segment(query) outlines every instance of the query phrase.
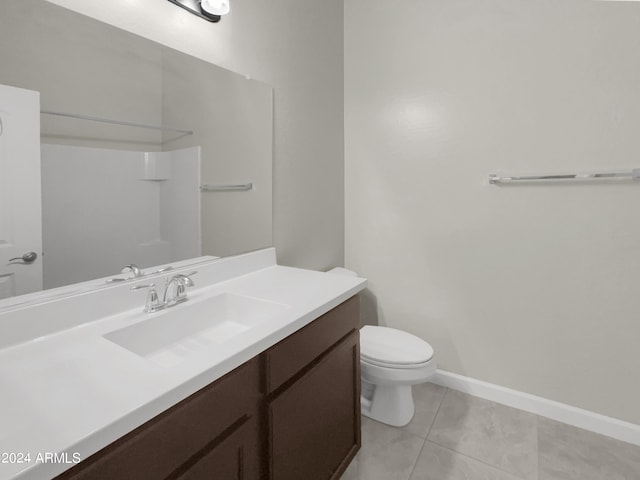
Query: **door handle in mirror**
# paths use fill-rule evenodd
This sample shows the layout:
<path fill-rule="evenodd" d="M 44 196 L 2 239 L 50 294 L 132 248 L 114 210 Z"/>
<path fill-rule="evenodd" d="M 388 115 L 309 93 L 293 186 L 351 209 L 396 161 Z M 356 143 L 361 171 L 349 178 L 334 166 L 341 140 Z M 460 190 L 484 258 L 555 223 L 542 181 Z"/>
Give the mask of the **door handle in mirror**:
<path fill-rule="evenodd" d="M 24 263 L 25 264 L 30 264 L 34 262 L 36 260 L 38 256 L 36 252 L 28 252 L 26 253 L 20 257 L 13 258 L 9 260 L 9 262 L 20 261 Z"/>

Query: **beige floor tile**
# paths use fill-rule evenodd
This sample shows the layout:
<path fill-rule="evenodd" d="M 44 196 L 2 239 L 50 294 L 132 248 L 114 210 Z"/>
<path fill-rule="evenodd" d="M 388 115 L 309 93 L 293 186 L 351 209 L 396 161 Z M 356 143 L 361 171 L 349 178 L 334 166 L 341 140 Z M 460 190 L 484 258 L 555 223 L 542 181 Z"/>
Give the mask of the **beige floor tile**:
<path fill-rule="evenodd" d="M 400 428 L 392 427 L 379 423 L 363 416 L 362 427 L 362 448 L 356 458 L 357 464 L 357 477 L 353 477 L 353 471 L 349 473 L 352 477 L 347 477 L 348 480 L 402 480 L 408 480 L 424 442 L 423 439 Z"/>
<path fill-rule="evenodd" d="M 358 460 L 356 456 L 342 476 L 340 480 L 359 480 L 358 467 Z"/>
<path fill-rule="evenodd" d="M 428 382 L 426 383 L 413 386 L 413 395 L 415 407 L 415 415 L 409 424 L 403 428 L 408 432 L 416 435 L 425 438 L 432 424 L 446 390 L 444 387 Z"/>
<path fill-rule="evenodd" d="M 538 480 L 537 419 L 535 415 L 489 401 L 451 390 L 447 390 L 428 437 L 432 442 L 527 480 Z"/>
<path fill-rule="evenodd" d="M 520 478 L 487 465 L 477 460 L 467 457 L 435 444 L 427 441 L 419 457 L 414 471 L 410 480 L 521 480 Z"/>
<path fill-rule="evenodd" d="M 640 480 L 640 447 L 626 443 L 548 419 L 540 416 L 538 429 L 539 439 L 540 467 L 540 480 Z"/>
<path fill-rule="evenodd" d="M 340 480 L 410 480 L 455 480 L 640 480 L 640 447 L 635 446 L 475 397 L 429 384 L 414 387 L 416 414 L 409 426 L 401 428 L 390 427 L 363 417 L 362 426 L 363 447 Z M 428 441 L 423 440 L 428 431 Z"/>

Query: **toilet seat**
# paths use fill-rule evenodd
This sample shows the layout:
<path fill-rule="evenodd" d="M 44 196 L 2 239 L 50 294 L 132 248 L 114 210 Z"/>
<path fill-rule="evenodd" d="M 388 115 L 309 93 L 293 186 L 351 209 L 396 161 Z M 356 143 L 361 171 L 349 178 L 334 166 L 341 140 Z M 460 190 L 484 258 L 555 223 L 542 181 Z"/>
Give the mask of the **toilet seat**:
<path fill-rule="evenodd" d="M 426 342 L 418 337 L 407 332 L 387 327 L 373 326 L 366 325 L 360 331 L 361 360 L 370 364 L 390 368 L 420 368 L 426 365 L 433 357 L 434 352 L 432 347 Z"/>
<path fill-rule="evenodd" d="M 380 361 L 370 359 L 361 357 L 361 362 L 365 363 L 369 365 L 373 365 L 385 368 L 398 369 L 419 369 L 424 367 L 430 364 L 431 360 L 422 363 L 416 364 L 399 364 Z"/>

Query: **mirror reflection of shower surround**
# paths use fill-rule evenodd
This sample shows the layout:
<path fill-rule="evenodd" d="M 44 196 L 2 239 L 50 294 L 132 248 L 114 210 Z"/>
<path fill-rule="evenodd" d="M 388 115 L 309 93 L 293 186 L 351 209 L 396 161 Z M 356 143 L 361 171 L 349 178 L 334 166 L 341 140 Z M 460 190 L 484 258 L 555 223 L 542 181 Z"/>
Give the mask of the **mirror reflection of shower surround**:
<path fill-rule="evenodd" d="M 42 144 L 43 251 L 48 252 L 43 258 L 43 288 L 53 288 L 112 275 L 122 264 L 133 263 L 144 268 L 201 256 L 200 171 L 201 156 L 200 147 L 190 147 L 164 152 L 145 152 L 51 144 Z"/>

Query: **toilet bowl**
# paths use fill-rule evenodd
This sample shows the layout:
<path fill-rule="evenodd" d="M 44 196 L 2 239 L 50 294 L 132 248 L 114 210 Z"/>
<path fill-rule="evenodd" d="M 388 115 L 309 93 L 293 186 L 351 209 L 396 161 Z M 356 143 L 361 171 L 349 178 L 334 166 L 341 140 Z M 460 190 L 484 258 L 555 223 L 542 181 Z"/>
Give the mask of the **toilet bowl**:
<path fill-rule="evenodd" d="M 413 417 L 415 410 L 411 386 L 425 382 L 435 374 L 436 368 L 432 347 L 425 341 L 407 332 L 391 328 L 366 325 L 360 330 L 362 395 L 361 400 L 362 414 L 380 422 L 394 426 L 403 426 L 409 423 Z"/>
<path fill-rule="evenodd" d="M 360 329 L 360 356 L 362 389 L 361 394 L 361 408 L 362 414 L 375 420 L 393 426 L 403 426 L 408 424 L 414 416 L 415 408 L 412 393 L 412 386 L 428 381 L 435 373 L 436 369 L 433 349 L 427 342 L 407 332 L 392 328 L 366 325 Z M 357 273 L 341 268 L 335 268 L 327 273 L 357 277 Z"/>

